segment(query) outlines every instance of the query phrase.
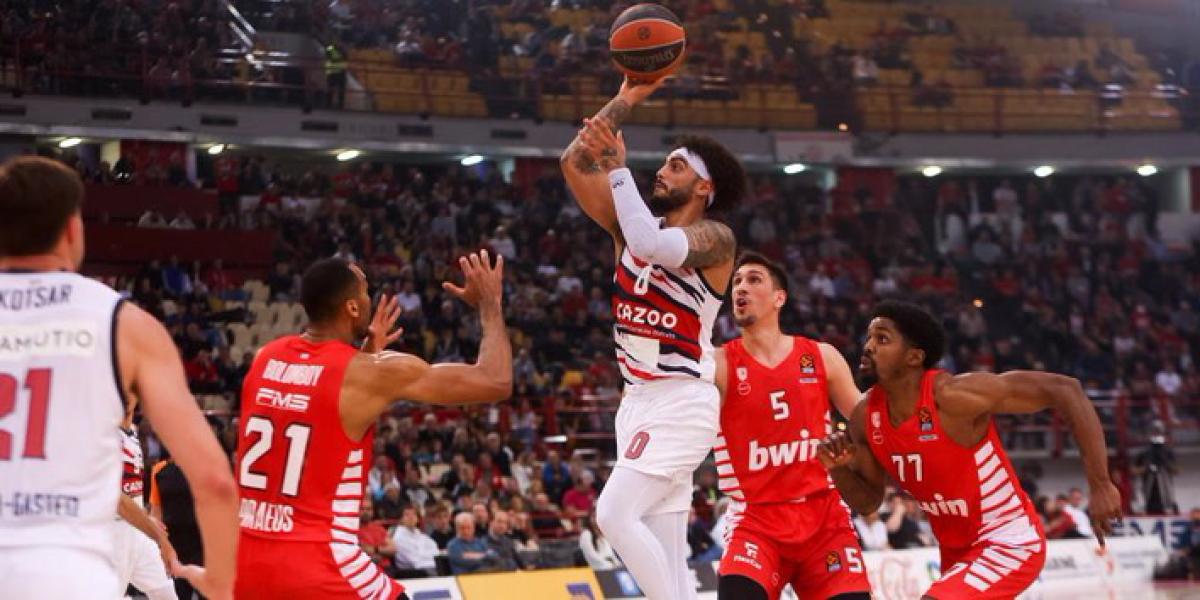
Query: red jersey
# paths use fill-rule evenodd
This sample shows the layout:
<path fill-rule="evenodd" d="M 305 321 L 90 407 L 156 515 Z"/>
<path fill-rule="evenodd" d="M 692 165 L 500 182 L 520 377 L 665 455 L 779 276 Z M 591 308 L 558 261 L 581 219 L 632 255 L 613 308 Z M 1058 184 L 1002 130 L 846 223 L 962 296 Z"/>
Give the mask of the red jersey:
<path fill-rule="evenodd" d="M 826 372 L 818 342 L 802 337 L 793 337 L 793 351 L 775 368 L 764 367 L 745 349 L 740 338 L 727 343 L 724 347 L 728 370 L 726 390 L 720 421 L 721 430 L 714 450 L 720 490 L 735 499 L 753 504 L 796 501 L 834 486 L 817 458 L 817 450 L 821 439 L 832 432 Z"/>
<path fill-rule="evenodd" d="M 942 427 L 934 393 L 934 383 L 941 370 L 927 370 L 922 378 L 920 398 L 914 416 L 895 427 L 890 420 L 887 393 L 878 385 L 869 390 L 865 428 L 867 443 L 878 462 L 899 486 L 915 498 L 926 515 L 942 549 L 960 549 L 986 542 L 1007 546 L 1023 546 L 1044 540 L 1039 519 L 1030 500 L 1023 490 L 1000 441 L 993 423 L 989 423 L 987 435 L 972 447 L 964 447 L 953 441 Z"/>
<path fill-rule="evenodd" d="M 371 457 L 374 426 L 357 442 L 345 435 L 339 412 L 339 398 L 346 367 L 358 350 L 343 342 L 312 343 L 298 336 L 285 336 L 265 345 L 258 353 L 243 385 L 238 458 L 241 533 L 245 536 L 277 540 L 357 544 L 361 503 Z"/>

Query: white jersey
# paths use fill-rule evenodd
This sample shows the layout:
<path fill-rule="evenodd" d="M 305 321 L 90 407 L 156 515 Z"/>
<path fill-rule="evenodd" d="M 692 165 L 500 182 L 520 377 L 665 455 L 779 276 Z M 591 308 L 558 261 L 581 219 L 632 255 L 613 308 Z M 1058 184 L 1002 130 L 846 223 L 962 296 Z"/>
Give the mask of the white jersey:
<path fill-rule="evenodd" d="M 115 352 L 115 316 L 122 299 L 109 287 L 71 272 L 0 272 L 0 548 L 69 547 L 110 556 L 121 474 L 121 437 L 119 429 L 126 408 L 119 384 Z"/>
<path fill-rule="evenodd" d="M 636 257 L 626 248 L 622 252 L 615 276 L 615 289 L 612 301 L 616 355 L 626 386 L 642 384 L 664 379 L 698 379 L 710 382 L 714 381 L 715 367 L 711 342 L 713 326 L 723 302 L 722 296 L 711 287 L 699 269 L 671 268 L 650 264 Z"/>

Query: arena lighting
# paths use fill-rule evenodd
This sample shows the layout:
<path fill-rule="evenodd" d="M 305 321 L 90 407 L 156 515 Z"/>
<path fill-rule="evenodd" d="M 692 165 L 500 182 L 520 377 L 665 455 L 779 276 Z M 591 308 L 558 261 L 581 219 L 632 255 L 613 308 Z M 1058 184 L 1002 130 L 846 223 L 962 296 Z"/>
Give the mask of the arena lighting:
<path fill-rule="evenodd" d="M 336 159 L 343 162 L 352 160 L 360 156 L 360 151 L 351 149 L 349 150 L 345 150 L 340 152 L 336 155 Z"/>
<path fill-rule="evenodd" d="M 931 165 L 922 169 L 922 174 L 926 177 L 932 178 L 937 176 L 941 174 L 944 170 L 939 166 Z"/>
<path fill-rule="evenodd" d="M 73 147 L 79 145 L 83 140 L 78 137 L 69 137 L 62 140 L 58 143 L 58 147 L 64 149 Z"/>
<path fill-rule="evenodd" d="M 794 163 L 783 166 L 783 172 L 790 175 L 804 172 L 806 170 L 806 166 L 801 163 Z"/>
<path fill-rule="evenodd" d="M 981 308 L 985 305 L 984 304 L 983 300 L 980 298 L 978 298 L 974 299 L 973 304 L 976 308 Z"/>
<path fill-rule="evenodd" d="M 843 122 L 838 124 L 838 129 L 840 132 L 844 132 L 848 131 L 848 126 L 847 124 Z"/>
<path fill-rule="evenodd" d="M 209 155 L 215 156 L 221 154 L 225 149 L 225 144 L 215 144 L 210 146 L 207 151 Z"/>
<path fill-rule="evenodd" d="M 1035 168 L 1033 172 L 1036 176 L 1040 178 L 1044 178 L 1051 175 L 1056 171 L 1053 167 L 1046 165 Z"/>
<path fill-rule="evenodd" d="M 467 167 L 473 166 L 482 162 L 483 162 L 484 158 L 482 155 L 474 154 L 466 156 L 460 160 L 460 165 Z"/>
<path fill-rule="evenodd" d="M 1147 177 L 1154 175 L 1159 171 L 1154 165 L 1150 164 L 1145 164 L 1138 167 L 1136 171 L 1140 176 Z"/>

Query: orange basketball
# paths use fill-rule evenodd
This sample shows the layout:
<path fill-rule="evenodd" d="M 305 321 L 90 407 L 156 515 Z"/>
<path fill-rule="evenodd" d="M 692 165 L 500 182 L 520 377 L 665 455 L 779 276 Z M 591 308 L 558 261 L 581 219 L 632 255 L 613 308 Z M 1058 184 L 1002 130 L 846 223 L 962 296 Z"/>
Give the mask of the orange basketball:
<path fill-rule="evenodd" d="M 681 64 L 685 53 L 686 37 L 682 23 L 674 13 L 660 5 L 645 3 L 632 6 L 620 14 L 613 23 L 610 33 L 610 53 L 615 64 L 632 79 L 640 81 L 654 81 L 670 74 Z"/>

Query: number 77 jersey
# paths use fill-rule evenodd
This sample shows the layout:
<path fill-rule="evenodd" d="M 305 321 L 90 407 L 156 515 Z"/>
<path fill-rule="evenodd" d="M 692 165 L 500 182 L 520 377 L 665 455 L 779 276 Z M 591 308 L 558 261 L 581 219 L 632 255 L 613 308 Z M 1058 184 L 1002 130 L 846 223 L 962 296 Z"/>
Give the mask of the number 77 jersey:
<path fill-rule="evenodd" d="M 339 398 L 346 367 L 358 350 L 341 342 L 312 343 L 298 336 L 286 336 L 265 345 L 256 356 L 243 384 L 237 470 L 240 493 L 240 523 L 242 535 L 262 539 L 357 544 L 360 511 L 374 434 L 374 427 L 358 442 L 345 436 L 339 412 Z"/>

